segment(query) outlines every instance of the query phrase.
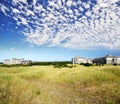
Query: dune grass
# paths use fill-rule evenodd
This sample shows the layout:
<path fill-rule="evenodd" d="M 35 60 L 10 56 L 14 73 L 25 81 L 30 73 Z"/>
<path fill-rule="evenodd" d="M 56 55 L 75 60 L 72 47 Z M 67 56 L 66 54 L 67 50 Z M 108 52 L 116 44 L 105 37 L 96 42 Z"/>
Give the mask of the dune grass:
<path fill-rule="evenodd" d="M 112 66 L 108 65 L 102 66 L 93 66 L 87 67 L 80 65 L 76 65 L 76 67 L 70 68 L 55 68 L 51 65 L 52 66 L 41 66 L 13 67 L 0 67 L 0 104 L 120 104 L 120 66 Z"/>

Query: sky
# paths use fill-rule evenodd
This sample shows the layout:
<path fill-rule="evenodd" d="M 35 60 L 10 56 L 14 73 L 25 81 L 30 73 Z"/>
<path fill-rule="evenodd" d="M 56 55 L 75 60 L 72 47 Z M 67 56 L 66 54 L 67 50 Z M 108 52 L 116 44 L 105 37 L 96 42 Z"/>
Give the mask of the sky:
<path fill-rule="evenodd" d="M 89 58 L 100 57 L 109 54 L 117 56 L 120 56 L 120 0 L 0 0 L 0 61 L 9 58 L 22 58 L 29 59 L 35 61 L 70 61 L 72 58 L 77 56 Z"/>

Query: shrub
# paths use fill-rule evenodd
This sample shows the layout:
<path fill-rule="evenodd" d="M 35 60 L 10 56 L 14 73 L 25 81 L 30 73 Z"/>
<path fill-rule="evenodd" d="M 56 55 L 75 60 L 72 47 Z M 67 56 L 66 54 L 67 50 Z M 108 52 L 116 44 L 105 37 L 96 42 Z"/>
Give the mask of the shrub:
<path fill-rule="evenodd" d="M 115 63 L 112 65 L 117 66 L 117 64 Z"/>
<path fill-rule="evenodd" d="M 92 66 L 93 66 L 93 64 L 87 63 L 80 63 L 80 65 L 87 66 L 87 67 Z"/>

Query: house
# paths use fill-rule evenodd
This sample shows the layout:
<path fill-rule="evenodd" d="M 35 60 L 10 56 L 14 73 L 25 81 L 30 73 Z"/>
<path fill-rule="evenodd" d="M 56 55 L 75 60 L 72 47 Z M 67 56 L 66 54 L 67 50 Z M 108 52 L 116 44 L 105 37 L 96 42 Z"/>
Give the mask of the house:
<path fill-rule="evenodd" d="M 7 59 L 3 60 L 3 64 L 11 65 L 20 64 L 27 64 L 31 62 L 31 60 L 24 60 L 24 58 L 19 59 L 15 58 L 11 58 L 13 59 Z"/>
<path fill-rule="evenodd" d="M 76 57 L 72 58 L 72 63 L 74 64 L 87 63 L 92 63 L 92 60 L 91 59 L 87 59 L 82 57 Z"/>
<path fill-rule="evenodd" d="M 98 58 L 93 59 L 93 63 L 100 64 L 120 64 L 120 57 L 118 56 L 106 55 L 106 56 Z"/>

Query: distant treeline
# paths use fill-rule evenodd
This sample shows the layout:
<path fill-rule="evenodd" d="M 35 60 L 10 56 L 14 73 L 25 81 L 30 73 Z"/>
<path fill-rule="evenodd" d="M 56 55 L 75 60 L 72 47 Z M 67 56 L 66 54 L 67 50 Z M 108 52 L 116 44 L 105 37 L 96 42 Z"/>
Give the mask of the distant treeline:
<path fill-rule="evenodd" d="M 68 67 L 70 67 L 67 65 L 72 63 L 69 61 L 61 61 L 59 62 L 33 62 L 28 64 L 28 66 L 39 65 L 43 66 L 47 66 L 51 65 L 55 67 L 55 68 Z"/>
<path fill-rule="evenodd" d="M 12 65 L 8 65 L 1 63 L 0 62 L 0 66 L 5 67 L 13 67 L 26 66 L 36 66 L 34 65 L 39 66 L 53 66 L 55 68 L 60 68 L 65 67 L 72 68 L 74 66 L 75 68 L 76 64 L 74 65 L 72 65 L 71 61 L 56 61 L 54 62 L 32 62 L 28 64 L 18 64 Z M 104 66 L 100 64 L 98 64 L 100 65 L 96 64 L 85 63 L 81 63 L 78 65 L 82 65 L 87 67 L 94 66 Z M 118 64 L 114 64 L 112 65 L 116 65 Z"/>
<path fill-rule="evenodd" d="M 67 67 L 71 67 L 67 64 L 71 64 L 71 62 L 69 61 L 61 61 L 59 62 L 32 62 L 28 64 L 25 65 L 23 64 L 10 65 L 2 64 L 0 66 L 7 67 L 21 66 L 36 66 L 34 65 L 43 66 L 50 66 L 51 65 L 55 67 L 56 68 Z"/>

